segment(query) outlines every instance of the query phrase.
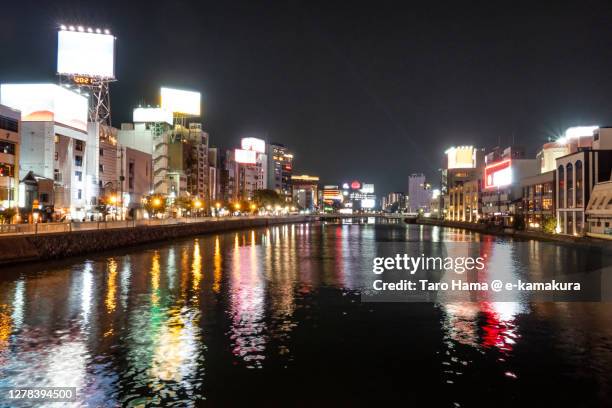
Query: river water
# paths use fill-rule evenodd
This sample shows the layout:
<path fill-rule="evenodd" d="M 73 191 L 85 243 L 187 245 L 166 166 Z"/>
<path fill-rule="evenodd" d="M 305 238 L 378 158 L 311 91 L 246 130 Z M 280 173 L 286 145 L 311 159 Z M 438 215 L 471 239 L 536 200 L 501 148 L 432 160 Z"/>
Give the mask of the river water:
<path fill-rule="evenodd" d="M 358 225 L 329 223 L 288 225 L 189 238 L 48 263 L 2 268 L 0 279 L 0 387 L 69 386 L 78 389 L 78 406 L 186 406 L 242 404 L 295 405 L 350 405 L 404 401 L 419 406 L 610 406 L 612 395 L 612 302 L 531 302 L 519 297 L 510 302 L 365 302 L 360 295 L 372 281 L 358 265 L 367 265 L 380 242 L 479 242 L 491 257 L 525 243 L 453 229 L 400 224 Z M 529 241 L 527 255 L 507 258 L 507 273 L 542 275 L 578 267 L 573 262 L 603 256 L 596 250 Z"/>

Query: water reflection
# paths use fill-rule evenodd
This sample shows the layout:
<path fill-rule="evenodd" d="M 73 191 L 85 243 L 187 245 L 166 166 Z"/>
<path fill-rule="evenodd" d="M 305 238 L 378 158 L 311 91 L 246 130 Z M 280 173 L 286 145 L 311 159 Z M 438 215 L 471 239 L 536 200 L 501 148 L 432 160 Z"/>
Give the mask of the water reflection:
<path fill-rule="evenodd" d="M 50 263 L 24 274 L 22 268 L 7 269 L 0 281 L 0 385 L 75 386 L 80 390 L 78 405 L 188 406 L 205 401 L 245 400 L 307 398 L 303 386 L 316 378 L 319 385 L 309 391 L 315 397 L 320 386 L 334 396 L 341 392 L 345 404 L 367 400 L 368 376 L 384 375 L 389 364 L 419 372 L 422 381 L 438 382 L 454 390 L 435 396 L 446 404 L 473 405 L 473 384 L 476 380 L 484 391 L 501 386 L 516 399 L 529 389 L 534 374 L 533 355 L 553 369 L 545 374 L 562 384 L 576 377 L 591 390 L 591 402 L 610 391 L 609 366 L 612 361 L 612 313 L 608 305 L 568 303 L 531 303 L 517 295 L 501 303 L 494 298 L 465 299 L 428 304 L 364 304 L 354 297 L 369 281 L 372 260 L 384 242 L 408 242 L 440 248 L 449 241 L 476 245 L 448 248 L 455 257 L 476 251 L 495 267 L 466 277 L 475 281 L 528 277 L 541 279 L 565 273 L 573 262 L 583 262 L 590 254 L 585 250 L 533 242 L 520 254 L 512 241 L 457 230 L 423 226 L 336 224 L 303 224 L 278 226 L 188 239 L 77 261 Z M 397 383 L 385 376 L 375 384 L 389 395 L 396 395 Z"/>

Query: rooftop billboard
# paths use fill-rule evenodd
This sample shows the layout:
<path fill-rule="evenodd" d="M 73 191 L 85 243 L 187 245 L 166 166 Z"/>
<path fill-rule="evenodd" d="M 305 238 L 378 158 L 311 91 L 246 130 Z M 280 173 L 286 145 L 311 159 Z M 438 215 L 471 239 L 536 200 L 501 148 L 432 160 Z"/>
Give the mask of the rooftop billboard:
<path fill-rule="evenodd" d="M 21 121 L 51 121 L 83 131 L 87 131 L 88 107 L 88 99 L 82 95 L 60 86 L 53 84 L 1 84 L 0 89 L 0 104 L 2 104 L 21 111 Z"/>
<path fill-rule="evenodd" d="M 237 163 L 244 164 L 256 164 L 257 160 L 257 152 L 252 150 L 236 149 L 235 150 L 235 160 Z"/>
<path fill-rule="evenodd" d="M 174 89 L 173 88 L 161 87 L 161 108 L 173 113 L 177 113 L 189 115 L 200 116 L 201 112 L 201 94 L 198 92 Z"/>
<path fill-rule="evenodd" d="M 266 144 L 264 140 L 257 138 L 251 137 L 241 138 L 241 148 L 245 150 L 251 150 L 255 151 L 259 153 L 266 153 Z"/>
<path fill-rule="evenodd" d="M 475 168 L 476 166 L 475 151 L 473 146 L 460 146 L 456 147 L 452 147 L 446 150 L 447 158 L 448 160 L 447 165 L 447 169 L 452 169 Z"/>
<path fill-rule="evenodd" d="M 59 30 L 58 35 L 57 73 L 65 75 L 77 75 L 110 79 L 114 78 L 114 55 L 115 37 L 109 34 L 64 30 Z"/>
<path fill-rule="evenodd" d="M 171 125 L 173 124 L 173 117 L 172 112 L 166 110 L 161 108 L 136 108 L 133 112 L 133 123 L 167 123 Z"/>

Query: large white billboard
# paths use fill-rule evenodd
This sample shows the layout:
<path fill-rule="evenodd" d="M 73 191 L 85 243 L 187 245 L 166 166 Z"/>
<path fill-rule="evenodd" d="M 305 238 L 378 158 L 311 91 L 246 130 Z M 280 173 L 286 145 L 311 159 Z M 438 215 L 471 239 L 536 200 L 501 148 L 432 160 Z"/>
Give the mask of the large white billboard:
<path fill-rule="evenodd" d="M 200 108 L 201 94 L 197 92 L 181 90 L 171 88 L 161 87 L 161 107 L 166 110 L 175 113 L 180 113 L 190 115 L 200 116 Z"/>
<path fill-rule="evenodd" d="M 237 163 L 244 164 L 256 164 L 257 162 L 257 152 L 252 150 L 235 149 L 235 160 Z"/>
<path fill-rule="evenodd" d="M 112 35 L 74 31 L 62 30 L 58 32 L 57 74 L 72 75 L 79 75 L 91 77 L 108 78 L 114 78 L 114 47 L 115 37 Z"/>
<path fill-rule="evenodd" d="M 245 150 L 251 150 L 255 151 L 259 153 L 266 153 L 266 144 L 264 140 L 257 138 L 251 137 L 241 138 L 241 148 Z"/>
<path fill-rule="evenodd" d="M 133 123 L 167 123 L 171 125 L 173 124 L 173 117 L 172 112 L 166 110 L 161 108 L 136 108 L 133 112 Z"/>
<path fill-rule="evenodd" d="M 1 84 L 0 89 L 0 103 L 21 111 L 21 121 L 51 121 L 83 131 L 87 131 L 88 99 L 84 96 L 54 84 Z"/>

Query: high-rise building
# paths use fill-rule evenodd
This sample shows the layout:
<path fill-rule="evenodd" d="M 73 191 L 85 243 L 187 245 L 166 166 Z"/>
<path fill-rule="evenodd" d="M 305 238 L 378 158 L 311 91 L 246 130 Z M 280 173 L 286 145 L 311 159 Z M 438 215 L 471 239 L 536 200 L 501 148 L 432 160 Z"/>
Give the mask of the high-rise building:
<path fill-rule="evenodd" d="M 169 163 L 169 174 L 175 181 L 171 186 L 170 190 L 170 195 L 174 194 L 176 197 L 187 194 L 194 197 L 198 197 L 202 199 L 208 199 L 208 177 L 209 173 L 208 162 L 208 134 L 201 129 L 201 124 L 197 123 L 190 123 L 188 127 L 184 127 L 180 125 L 175 125 L 168 148 Z M 180 181 L 177 185 L 176 180 Z"/>
<path fill-rule="evenodd" d="M 267 145 L 268 167 L 268 188 L 275 191 L 284 198 L 286 202 L 291 202 L 291 179 L 293 163 L 293 154 L 290 153 L 285 145 L 278 143 L 271 143 Z"/>
<path fill-rule="evenodd" d="M 401 212 L 404 206 L 404 193 L 400 192 L 392 192 L 382 198 L 382 210 L 389 212 Z"/>
<path fill-rule="evenodd" d="M 264 140 L 252 137 L 241 138 L 241 149 L 235 149 L 234 156 L 234 160 L 238 165 L 237 167 L 238 195 L 240 199 L 251 199 L 256 191 L 268 188 L 268 157 L 266 153 L 266 143 Z"/>
<path fill-rule="evenodd" d="M 426 181 L 425 175 L 421 173 L 417 174 L 416 173 L 409 176 L 408 185 L 408 203 L 407 208 L 408 212 L 415 213 L 421 211 L 428 212 L 432 194 L 430 185 Z"/>

